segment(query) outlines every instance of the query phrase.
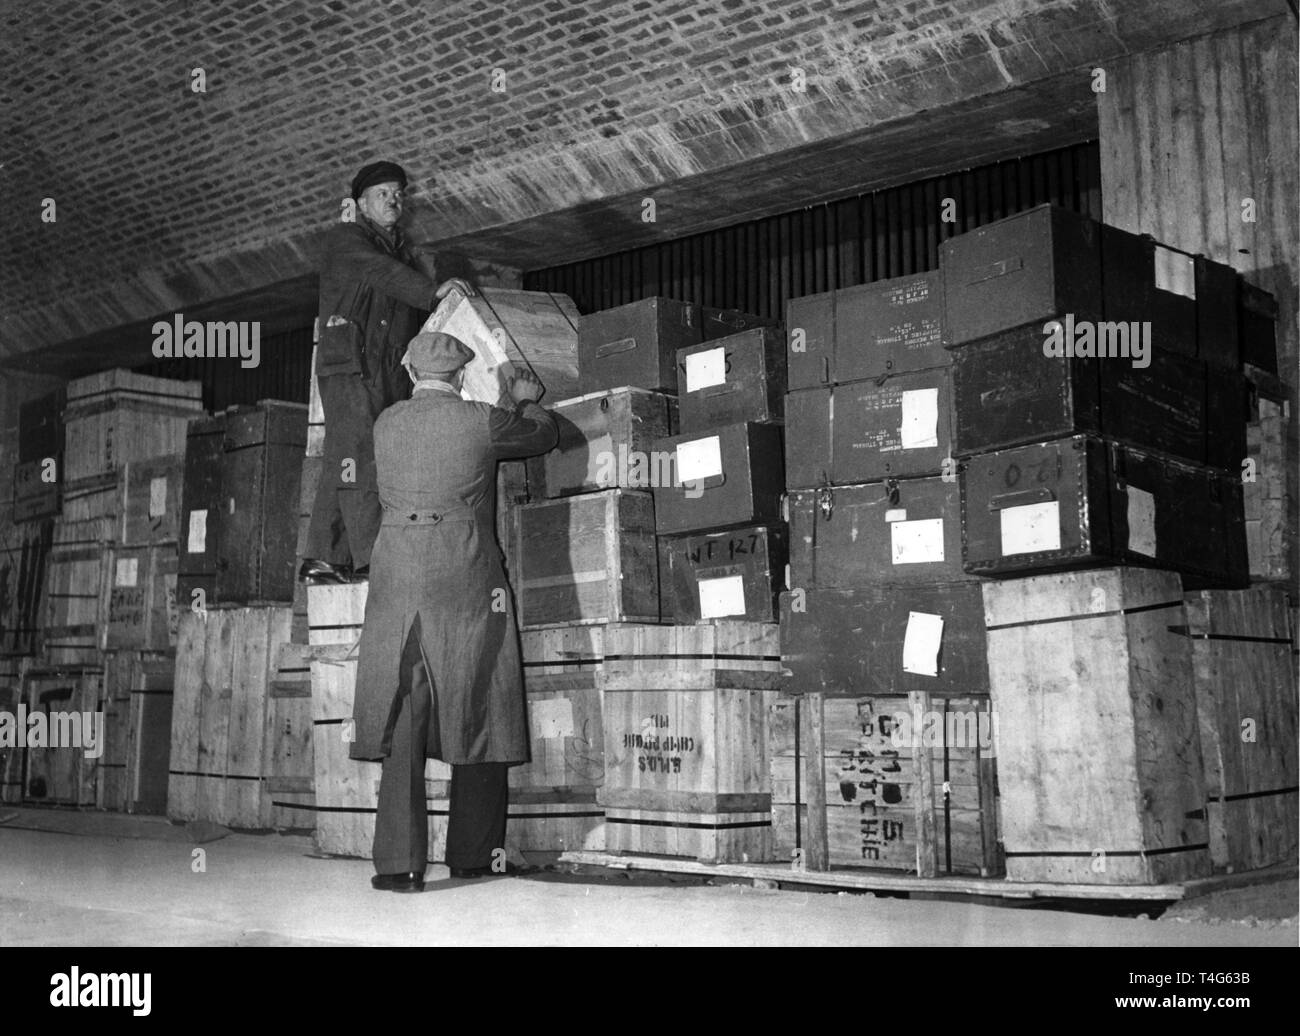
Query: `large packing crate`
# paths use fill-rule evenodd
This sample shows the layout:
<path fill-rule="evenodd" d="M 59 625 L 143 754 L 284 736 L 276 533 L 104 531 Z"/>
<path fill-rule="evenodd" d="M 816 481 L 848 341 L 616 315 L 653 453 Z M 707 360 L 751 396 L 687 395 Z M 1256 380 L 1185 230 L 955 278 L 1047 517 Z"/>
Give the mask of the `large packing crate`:
<path fill-rule="evenodd" d="M 972 581 L 925 584 L 881 583 L 854 589 L 796 590 L 781 595 L 782 654 L 794 693 L 824 693 L 829 696 L 900 695 L 920 690 L 937 696 L 988 694 L 989 683 L 980 585 Z"/>
<path fill-rule="evenodd" d="M 766 717 L 782 682 L 775 624 L 720 622 L 712 626 L 612 626 L 606 630 L 604 683 L 605 783 L 596 796 L 606 811 L 606 850 L 691 857 L 711 862 L 761 862 L 771 859 L 771 791 Z"/>
<path fill-rule="evenodd" d="M 36 653 L 40 632 L 46 620 L 45 607 L 47 584 L 47 567 L 53 543 L 55 520 L 40 521 L 16 524 L 0 521 L 0 653 L 31 654 Z"/>
<path fill-rule="evenodd" d="M 782 461 L 782 428 L 777 425 L 744 422 L 700 434 L 680 435 L 659 441 L 654 450 L 661 456 L 671 456 L 671 480 L 657 480 L 654 490 L 656 529 L 662 535 L 697 532 L 781 521 L 780 499 L 786 485 Z"/>
<path fill-rule="evenodd" d="M 264 745 L 266 789 L 270 799 L 269 825 L 278 830 L 310 829 L 315 826 L 316 810 L 311 693 L 311 669 L 310 648 L 301 642 L 281 645 L 276 669 L 268 695 L 267 737 Z"/>
<path fill-rule="evenodd" d="M 779 620 L 779 593 L 784 587 L 789 545 L 785 523 L 659 538 L 662 618 L 681 625 L 721 618 L 773 623 Z"/>
<path fill-rule="evenodd" d="M 122 501 L 116 472 L 107 472 L 67 482 L 61 488 L 61 517 L 67 521 L 88 521 L 103 518 L 111 519 L 116 533 L 120 520 Z"/>
<path fill-rule="evenodd" d="M 314 769 L 315 819 L 314 843 L 319 853 L 371 859 L 382 764 L 349 758 L 357 661 L 353 644 L 341 643 L 311 647 L 312 752 Z M 425 778 L 429 827 L 429 860 L 438 862 L 445 858 L 450 767 L 434 759 L 426 762 Z"/>
<path fill-rule="evenodd" d="M 423 325 L 422 332 L 447 332 L 465 343 L 476 355 L 466 366 L 463 390 L 465 398 L 495 404 L 501 395 L 501 371 L 512 367 L 529 368 L 539 377 L 550 399 L 564 399 L 589 389 L 579 389 L 577 311 L 571 300 L 563 294 L 482 287 L 474 297 L 453 289 Z"/>
<path fill-rule="evenodd" d="M 793 299 L 787 303 L 787 326 L 790 340 L 789 388 L 808 388 L 948 365 L 952 359 L 943 347 L 944 298 L 942 276 L 937 270 Z"/>
<path fill-rule="evenodd" d="M 237 407 L 227 412 L 221 474 L 224 506 L 218 509 L 218 554 L 215 582 L 215 603 L 224 604 L 293 601 L 296 574 L 295 561 L 299 489 L 306 432 L 306 408 L 299 404 L 264 400 L 253 407 Z"/>
<path fill-rule="evenodd" d="M 1238 313 L 1238 275 L 1232 267 L 1161 244 L 1146 235 L 1139 235 L 1103 224 L 1100 228 L 1103 282 L 1108 318 L 1129 321 L 1150 321 L 1156 334 L 1168 340 L 1174 348 L 1187 347 L 1188 354 L 1196 356 L 1217 370 L 1235 371 L 1239 368 Z"/>
<path fill-rule="evenodd" d="M 997 784 L 991 712 L 988 698 L 933 698 L 920 691 L 907 696 L 844 699 L 786 698 L 773 704 L 770 726 L 775 859 L 792 861 L 808 841 L 813 819 L 806 780 L 819 780 L 824 790 L 826 839 L 829 865 L 904 870 L 928 877 L 943 874 L 1000 875 L 1003 869 L 997 830 Z M 814 722 L 807 710 L 823 709 Z"/>
<path fill-rule="evenodd" d="M 21 710 L 15 730 L 23 732 L 25 765 L 22 801 L 40 805 L 95 806 L 104 731 L 102 718 L 103 668 L 99 665 L 29 666 L 22 677 Z M 32 722 L 38 712 L 44 717 Z"/>
<path fill-rule="evenodd" d="M 574 645 L 589 645 L 604 638 L 602 627 L 581 626 L 526 632 L 521 637 L 530 734 L 530 762 L 509 768 L 510 789 L 506 848 L 530 851 L 603 850 L 605 846 L 604 808 L 596 803 L 597 789 L 604 783 L 603 682 L 599 660 L 585 667 L 568 665 Z M 564 672 L 541 671 L 555 668 L 568 669 Z"/>
<path fill-rule="evenodd" d="M 550 408 L 559 430 L 558 446 L 544 456 L 546 496 L 553 498 L 614 488 L 651 489 L 656 468 L 651 453 L 657 441 L 675 433 L 677 420 L 677 400 L 663 393 L 635 388 L 622 388 L 597 392 L 556 403 Z"/>
<path fill-rule="evenodd" d="M 1037 325 L 1006 331 L 955 350 L 954 387 L 956 413 L 954 454 L 962 456 L 1083 433 L 1104 435 L 1138 447 L 1165 452 L 1196 463 L 1206 463 L 1211 442 L 1239 441 L 1244 434 L 1244 395 L 1238 380 L 1217 376 L 1207 380 L 1206 365 L 1190 357 L 1148 346 L 1147 367 L 1136 367 L 1130 358 L 1044 356 L 1044 333 Z M 1235 391 L 1235 421 L 1210 428 L 1207 407 L 1208 396 L 1228 397 Z M 1068 335 L 1083 315 L 1071 314 L 1052 322 Z M 1230 400 L 1217 400 L 1213 412 L 1226 418 Z M 1231 467 L 1239 466 L 1241 453 L 1238 449 Z"/>
<path fill-rule="evenodd" d="M 1186 632 L 1190 639 L 1207 799 L 1206 809 L 1211 859 L 1216 869 L 1227 871 L 1251 870 L 1294 859 L 1297 845 L 1297 690 L 1285 592 L 1261 587 L 1242 591 L 1206 591 L 1185 595 Z"/>
<path fill-rule="evenodd" d="M 952 470 L 953 409 L 951 368 L 933 368 L 875 380 L 840 384 L 824 389 L 806 389 L 788 394 L 786 401 L 786 465 L 788 485 L 793 488 L 815 487 L 829 483 L 846 484 L 896 478 L 939 475 Z"/>
<path fill-rule="evenodd" d="M 48 560 L 42 643 L 45 661 L 52 665 L 92 665 L 97 664 L 107 619 L 109 591 L 113 560 L 112 519 L 102 518 L 86 521 L 57 520 L 54 524 L 53 541 Z"/>
<path fill-rule="evenodd" d="M 514 586 L 522 627 L 573 624 L 630 621 L 657 622 L 660 614 L 658 563 L 656 553 L 653 498 L 645 491 L 614 489 L 591 494 L 532 503 L 517 508 Z"/>
<path fill-rule="evenodd" d="M 342 584 L 316 584 L 307 587 L 308 630 L 308 643 L 312 645 L 351 644 L 354 648 L 360 641 L 368 592 L 368 580 Z"/>
<path fill-rule="evenodd" d="M 177 543 L 181 531 L 181 494 L 184 477 L 184 454 L 178 453 L 127 462 L 119 472 L 118 489 L 122 499 L 120 542 L 129 547 Z"/>
<path fill-rule="evenodd" d="M 222 490 L 223 457 L 227 417 L 224 413 L 196 420 L 190 424 L 185 445 L 181 520 L 179 531 L 178 599 L 183 607 L 207 607 L 216 603 L 216 575 L 219 558 L 219 511 L 224 502 Z"/>
<path fill-rule="evenodd" d="M 943 273 L 947 344 L 958 345 L 1022 325 L 1046 322 L 1061 313 L 1101 313 L 1103 309 L 1099 225 L 1088 217 L 1049 205 L 1040 205 L 946 240 L 940 244 L 940 269 Z"/>
<path fill-rule="evenodd" d="M 762 327 L 677 350 L 677 359 L 681 430 L 687 433 L 699 432 L 740 422 L 780 422 L 783 418 L 783 403 L 787 385 L 786 339 L 779 328 Z"/>
<path fill-rule="evenodd" d="M 13 486 L 12 507 L 13 519 L 18 522 L 28 522 L 60 514 L 62 499 L 58 475 L 60 464 L 59 458 L 17 463 L 13 469 Z"/>
<path fill-rule="evenodd" d="M 878 582 L 929 582 L 958 581 L 969 578 L 964 572 L 961 551 L 960 493 L 957 478 L 933 477 L 791 491 L 788 496 L 791 541 L 790 562 L 791 589 L 852 588 Z"/>
<path fill-rule="evenodd" d="M 177 601 L 177 557 L 174 543 L 155 546 L 114 547 L 109 575 L 107 618 L 103 644 L 106 650 L 131 649 L 166 653 L 175 649 L 179 617 Z"/>
<path fill-rule="evenodd" d="M 70 483 L 93 476 L 111 474 L 128 461 L 178 452 L 183 448 L 188 421 L 203 414 L 200 383 L 145 376 L 118 369 L 69 382 L 63 419 L 65 428 L 64 481 Z"/>
<path fill-rule="evenodd" d="M 237 828 L 264 829 L 271 826 L 272 809 L 264 751 L 267 732 L 268 694 L 277 666 L 279 646 L 288 641 L 292 616 L 287 605 L 249 608 L 186 610 L 181 612 L 177 648 L 167 804 L 167 815 L 175 821 L 205 820 Z"/>
<path fill-rule="evenodd" d="M 1233 587 L 1247 584 L 1246 538 L 1240 477 L 1096 438 L 1079 436 L 972 457 L 962 472 L 962 537 L 966 571 L 982 575 L 1001 576 L 1117 562 L 1178 570 L 1192 587 Z"/>
<path fill-rule="evenodd" d="M 582 394 L 625 386 L 631 386 L 673 393 L 678 391 L 676 350 L 702 341 L 701 314 L 699 305 L 666 298 L 652 297 L 581 317 L 578 323 L 579 375 Z"/>
<path fill-rule="evenodd" d="M 1297 532 L 1294 527 L 1293 489 L 1288 486 L 1287 438 L 1292 419 L 1285 384 L 1262 371 L 1251 369 L 1248 378 L 1251 389 L 1246 456 L 1251 463 L 1243 469 L 1242 479 L 1249 571 L 1252 580 L 1293 584 L 1296 573 Z"/>
<path fill-rule="evenodd" d="M 1205 789 L 1190 641 L 1175 628 L 1185 625 L 1182 588 L 1176 574 L 1149 569 L 1113 568 L 983 583 L 1001 806 L 1001 825 L 1009 880 L 1100 884 L 1142 884 L 1181 881 L 1207 876 L 1210 870 Z"/>

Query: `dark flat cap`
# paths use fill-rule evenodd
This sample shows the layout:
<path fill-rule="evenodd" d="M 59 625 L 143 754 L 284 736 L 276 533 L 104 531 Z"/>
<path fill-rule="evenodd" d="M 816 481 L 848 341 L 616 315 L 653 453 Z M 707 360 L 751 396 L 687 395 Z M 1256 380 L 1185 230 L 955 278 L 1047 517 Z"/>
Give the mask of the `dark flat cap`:
<path fill-rule="evenodd" d="M 353 199 L 357 201 L 367 188 L 381 183 L 396 182 L 403 189 L 407 184 L 407 176 L 400 165 L 387 161 L 380 161 L 364 165 L 352 180 L 351 190 Z"/>
<path fill-rule="evenodd" d="M 420 333 L 411 339 L 401 361 L 402 365 L 411 366 L 421 373 L 452 373 L 474 359 L 475 353 L 457 338 L 442 332 Z"/>

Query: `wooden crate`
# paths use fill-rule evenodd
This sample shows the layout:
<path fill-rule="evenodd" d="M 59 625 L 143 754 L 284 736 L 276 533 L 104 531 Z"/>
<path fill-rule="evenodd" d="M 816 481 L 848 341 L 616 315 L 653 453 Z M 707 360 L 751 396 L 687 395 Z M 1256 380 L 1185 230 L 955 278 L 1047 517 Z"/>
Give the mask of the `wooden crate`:
<path fill-rule="evenodd" d="M 206 820 L 238 828 L 268 828 L 271 822 L 271 801 L 264 761 L 269 687 L 275 672 L 280 644 L 288 642 L 292 611 L 285 605 L 183 612 L 179 624 L 167 812 L 172 820 Z"/>
<path fill-rule="evenodd" d="M 606 630 L 604 672 L 605 781 L 596 798 L 606 811 L 606 846 L 609 851 L 692 857 L 713 862 L 758 862 L 772 858 L 771 793 L 767 727 L 768 711 L 782 682 L 775 624 L 720 622 L 713 627 L 612 626 Z"/>
<path fill-rule="evenodd" d="M 95 743 L 95 737 L 103 735 L 102 706 L 103 668 L 93 666 L 30 666 L 23 675 L 21 702 L 29 722 L 23 724 L 19 715 L 19 727 L 26 727 L 25 765 L 22 801 L 38 805 L 96 806 L 101 742 Z M 45 713 L 43 745 L 34 745 L 31 718 L 37 711 Z M 91 717 L 94 733 L 84 727 L 87 714 Z"/>
<path fill-rule="evenodd" d="M 178 558 L 175 543 L 156 546 L 114 547 L 109 580 L 107 622 L 104 647 L 108 650 L 126 649 L 165 652 L 175 649 L 179 617 L 176 596 Z"/>
<path fill-rule="evenodd" d="M 135 660 L 131 678 L 126 760 L 126 810 L 131 813 L 163 815 L 167 812 L 168 785 L 176 662 L 174 657 L 148 653 L 132 653 Z"/>
<path fill-rule="evenodd" d="M 113 527 L 113 538 L 117 539 L 117 528 L 120 518 L 122 504 L 117 473 L 107 472 L 63 483 L 60 517 L 67 521 L 85 521 L 103 518 L 111 519 Z"/>
<path fill-rule="evenodd" d="M 455 336 L 475 352 L 475 358 L 465 367 L 464 398 L 496 404 L 501 394 L 499 370 L 513 366 L 531 368 L 540 379 L 550 400 L 566 399 L 578 393 L 578 313 L 572 301 L 563 294 L 481 287 L 475 296 L 468 297 L 458 290 L 451 291 L 423 325 L 422 332 L 444 332 Z"/>
<path fill-rule="evenodd" d="M 368 591 L 368 581 L 345 584 L 323 584 L 309 586 L 307 595 L 309 643 L 314 645 L 345 644 L 355 649 L 360 640 Z"/>
<path fill-rule="evenodd" d="M 1113 568 L 984 583 L 982 587 L 988 635 L 989 679 L 995 718 L 1002 829 L 1008 879 L 1099 884 L 1146 884 L 1202 878 L 1210 873 L 1204 782 L 1189 639 L 1170 628 L 1185 625 L 1182 588 L 1177 574 L 1147 569 Z"/>
<path fill-rule="evenodd" d="M 1248 378 L 1251 388 L 1251 416 L 1247 426 L 1247 456 L 1253 463 L 1253 471 L 1247 471 L 1242 479 L 1249 564 L 1252 581 L 1266 581 L 1290 584 L 1295 577 L 1295 556 L 1297 536 L 1289 519 L 1287 441 L 1291 421 L 1286 386 L 1274 376 L 1254 368 L 1248 368 Z"/>
<path fill-rule="evenodd" d="M 543 851 L 596 850 L 605 848 L 604 810 L 596 801 L 597 788 L 604 782 L 603 689 L 602 671 L 592 646 L 603 639 L 603 627 L 581 626 L 528 632 L 521 637 L 530 730 L 530 762 L 509 770 L 510 790 L 506 848 Z"/>
<path fill-rule="evenodd" d="M 997 833 L 996 772 L 988 698 L 935 698 L 922 691 L 904 696 L 817 700 L 787 697 L 773 704 L 770 726 L 775 859 L 795 861 L 811 840 L 809 808 L 823 809 L 830 865 L 904 870 L 928 877 L 944 874 L 1001 875 L 1002 869 Z M 821 782 L 819 806 L 810 808 L 809 783 Z M 810 753 L 821 756 L 820 765 L 810 770 L 804 760 Z M 807 710 L 823 709 L 816 722 Z"/>
<path fill-rule="evenodd" d="M 266 759 L 262 771 L 267 774 L 267 791 L 270 797 L 270 825 L 279 830 L 314 828 L 316 811 L 312 716 L 311 711 L 311 665 L 306 644 L 290 643 L 282 645 L 276 670 L 268 695 L 267 735 L 264 748 Z"/>
<path fill-rule="evenodd" d="M 55 523 L 51 519 L 35 522 L 16 524 L 0 521 L 0 652 L 20 655 L 36 653 L 40 632 L 45 620 L 48 560 L 52 548 Z"/>
<path fill-rule="evenodd" d="M 161 544 L 176 544 L 180 535 L 181 496 L 184 474 L 184 452 L 127 462 L 118 472 L 118 489 L 121 499 L 121 529 L 118 540 L 126 546 L 145 546 Z"/>
<path fill-rule="evenodd" d="M 316 808 L 315 845 L 320 853 L 371 859 L 381 763 L 350 760 L 349 751 L 356 663 L 351 645 L 330 645 L 311 648 L 311 690 Z M 425 774 L 429 821 L 429 860 L 440 861 L 445 858 L 450 766 L 435 760 L 427 761 Z"/>
<path fill-rule="evenodd" d="M 558 445 L 544 456 L 546 494 L 553 498 L 614 488 L 652 488 L 657 467 L 650 454 L 657 440 L 673 435 L 677 422 L 677 399 L 664 393 L 629 387 L 599 391 L 549 405 L 559 430 Z"/>
<path fill-rule="evenodd" d="M 87 665 L 97 663 L 107 616 L 109 581 L 113 558 L 112 521 L 106 517 L 84 521 L 56 520 L 48 566 L 46 600 L 42 639 L 45 661 L 52 665 Z"/>
<path fill-rule="evenodd" d="M 187 423 L 203 413 L 200 383 L 138 375 L 124 370 L 114 370 L 69 382 L 64 413 L 65 439 L 64 485 L 93 476 L 114 474 L 125 462 L 180 452 L 184 449 Z"/>
<path fill-rule="evenodd" d="M 647 491 L 614 490 L 523 505 L 517 510 L 516 553 L 517 578 L 514 583 L 523 627 L 532 628 L 580 623 L 633 622 L 657 622 L 660 614 L 653 499 Z"/>
<path fill-rule="evenodd" d="M 22 801 L 24 754 L 24 749 L 8 743 L 6 738 L 6 743 L 0 746 L 0 804 L 11 804 Z M 24 667 L 30 662 L 26 656 L 10 655 L 0 655 L 0 710 L 16 715 L 18 706 L 22 700 L 22 680 Z"/>
<path fill-rule="evenodd" d="M 128 800 L 127 783 L 127 759 L 129 754 L 131 687 L 133 675 L 138 663 L 139 653 L 131 651 L 115 651 L 103 655 L 104 672 L 101 705 L 104 717 L 105 740 L 103 753 L 97 761 L 96 799 L 94 804 L 100 809 L 125 813 Z"/>
<path fill-rule="evenodd" d="M 1261 868 L 1295 858 L 1297 843 L 1297 687 L 1292 662 L 1286 595 L 1282 590 L 1261 587 L 1242 591 L 1202 591 L 1186 595 L 1187 631 L 1190 638 L 1205 779 L 1211 859 L 1216 869 L 1228 872 Z"/>

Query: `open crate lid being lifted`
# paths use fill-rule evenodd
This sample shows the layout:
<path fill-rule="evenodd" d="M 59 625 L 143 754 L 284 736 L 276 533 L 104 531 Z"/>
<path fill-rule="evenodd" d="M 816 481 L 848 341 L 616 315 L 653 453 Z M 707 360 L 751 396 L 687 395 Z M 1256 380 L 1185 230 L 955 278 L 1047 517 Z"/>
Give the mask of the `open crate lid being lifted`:
<path fill-rule="evenodd" d="M 568 295 L 484 287 L 473 297 L 453 288 L 425 323 L 422 332 L 445 332 L 459 339 L 475 352 L 475 358 L 467 365 L 463 393 L 466 399 L 496 403 L 500 395 L 500 371 L 505 364 L 531 368 L 544 384 L 547 400 L 565 399 L 578 394 L 578 371 L 577 310 Z"/>

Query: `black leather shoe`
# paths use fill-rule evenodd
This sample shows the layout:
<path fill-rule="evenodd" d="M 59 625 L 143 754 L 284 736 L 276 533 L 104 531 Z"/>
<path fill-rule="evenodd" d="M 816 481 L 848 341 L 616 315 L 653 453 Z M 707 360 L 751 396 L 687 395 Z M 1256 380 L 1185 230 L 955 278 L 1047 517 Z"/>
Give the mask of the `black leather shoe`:
<path fill-rule="evenodd" d="M 368 564 L 349 571 L 349 578 L 351 582 L 356 582 L 367 581 L 369 576 L 369 566 Z"/>
<path fill-rule="evenodd" d="M 424 891 L 425 885 L 423 874 L 416 872 L 408 872 L 392 874 L 377 874 L 371 878 L 372 889 L 403 893 L 418 893 Z"/>
<path fill-rule="evenodd" d="M 349 581 L 346 568 L 315 559 L 305 558 L 302 563 L 298 575 L 299 580 L 309 585 L 330 584 L 341 584 Z"/>
<path fill-rule="evenodd" d="M 488 877 L 517 877 L 531 872 L 533 868 L 523 868 L 512 863 L 506 862 L 504 870 L 494 870 L 491 865 L 473 868 L 464 868 L 450 867 L 450 876 L 455 879 L 467 880 Z"/>

